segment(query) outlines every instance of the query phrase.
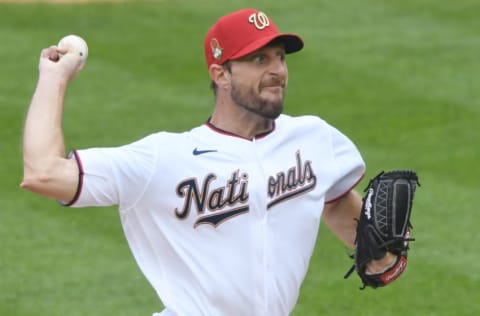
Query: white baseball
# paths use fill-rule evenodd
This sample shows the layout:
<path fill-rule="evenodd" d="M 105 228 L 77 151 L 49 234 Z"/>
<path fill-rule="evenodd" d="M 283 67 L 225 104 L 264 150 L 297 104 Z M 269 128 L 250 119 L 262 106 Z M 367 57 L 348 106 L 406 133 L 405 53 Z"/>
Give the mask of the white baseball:
<path fill-rule="evenodd" d="M 79 36 L 75 35 L 71 34 L 73 35 L 68 35 L 62 38 L 59 42 L 57 46 L 60 48 L 64 48 L 67 49 L 68 53 L 78 53 L 80 58 L 81 66 L 82 68 L 84 64 L 85 63 L 88 56 L 88 46 L 85 40 Z"/>

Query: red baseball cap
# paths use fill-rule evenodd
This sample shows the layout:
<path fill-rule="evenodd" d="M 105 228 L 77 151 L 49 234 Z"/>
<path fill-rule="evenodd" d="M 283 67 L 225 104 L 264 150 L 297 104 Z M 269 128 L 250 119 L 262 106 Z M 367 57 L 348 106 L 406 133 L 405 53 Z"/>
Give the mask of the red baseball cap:
<path fill-rule="evenodd" d="M 298 35 L 287 33 L 280 33 L 271 19 L 263 12 L 253 9 L 242 9 L 222 17 L 212 26 L 205 37 L 204 46 L 207 67 L 213 64 L 222 64 L 229 60 L 237 59 L 249 54 L 273 41 L 277 39 L 281 41 L 285 44 L 285 49 L 287 54 L 296 52 L 302 49 L 304 45 L 303 41 Z"/>

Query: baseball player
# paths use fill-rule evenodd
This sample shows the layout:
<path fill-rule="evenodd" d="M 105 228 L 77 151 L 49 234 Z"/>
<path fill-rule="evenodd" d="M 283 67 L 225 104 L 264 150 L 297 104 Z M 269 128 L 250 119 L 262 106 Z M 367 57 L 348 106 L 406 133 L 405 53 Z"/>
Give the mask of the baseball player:
<path fill-rule="evenodd" d="M 273 21 L 263 12 L 252 9 L 243 9 L 220 18 L 208 31 L 204 44 L 206 63 L 215 97 L 213 113 L 204 124 L 182 133 L 158 132 L 130 144 L 115 148 L 95 148 L 75 150 L 65 157 L 61 124 L 64 99 L 68 83 L 78 70 L 78 57 L 53 45 L 42 51 L 39 66 L 39 79 L 27 115 L 24 133 L 24 177 L 21 186 L 36 193 L 59 200 L 65 205 L 74 207 L 118 205 L 122 225 L 129 245 L 139 267 L 155 290 L 165 307 L 162 316 L 205 316 L 289 315 L 294 308 L 312 255 L 321 218 L 344 243 L 354 248 L 356 223 L 362 204 L 360 196 L 353 189 L 365 173 L 365 164 L 355 145 L 342 133 L 317 116 L 294 117 L 282 114 L 288 79 L 286 55 L 302 50 L 304 43 L 298 35 L 279 32 Z M 369 263 L 367 267 L 373 273 L 384 270 L 394 262 L 395 256 L 389 253 L 383 257 Z"/>

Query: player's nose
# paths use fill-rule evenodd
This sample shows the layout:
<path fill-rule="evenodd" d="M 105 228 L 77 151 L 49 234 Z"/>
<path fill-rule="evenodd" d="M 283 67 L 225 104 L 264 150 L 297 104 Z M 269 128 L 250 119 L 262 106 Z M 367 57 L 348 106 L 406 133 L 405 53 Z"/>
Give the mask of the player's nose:
<path fill-rule="evenodd" d="M 270 71 L 271 73 L 276 75 L 281 78 L 285 78 L 288 72 L 287 65 L 284 59 L 275 59 L 271 62 L 270 67 Z"/>

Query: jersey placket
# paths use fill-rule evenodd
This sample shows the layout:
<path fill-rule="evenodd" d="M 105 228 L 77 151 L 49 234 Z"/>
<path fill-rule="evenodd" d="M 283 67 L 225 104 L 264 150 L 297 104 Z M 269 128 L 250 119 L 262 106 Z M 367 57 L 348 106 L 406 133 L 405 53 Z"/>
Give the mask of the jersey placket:
<path fill-rule="evenodd" d="M 260 218 L 256 225 L 257 235 L 259 238 L 256 245 L 256 257 L 258 261 L 258 269 L 256 269 L 256 279 L 259 285 L 259 292 L 261 299 L 259 307 L 261 307 L 255 312 L 259 315 L 269 315 L 269 294 L 270 290 L 269 285 L 271 278 L 271 267 L 270 258 L 272 258 L 270 252 L 270 236 L 268 228 L 268 223 L 269 219 L 267 207 L 267 181 L 268 177 L 264 168 L 264 160 L 260 146 L 263 146 L 256 139 L 252 139 L 252 166 L 255 170 L 251 173 L 255 176 L 255 181 L 257 184 L 257 190 L 251 191 L 249 192 L 255 192 L 255 197 L 253 197 L 255 204 L 253 207 Z"/>

